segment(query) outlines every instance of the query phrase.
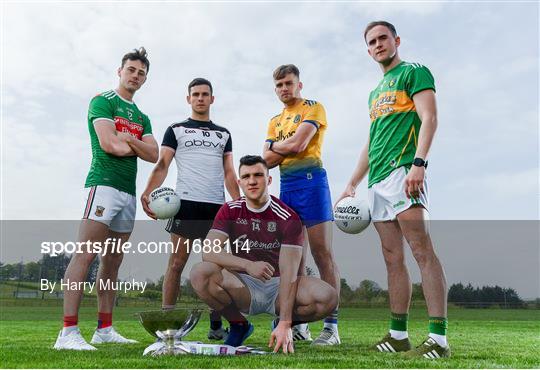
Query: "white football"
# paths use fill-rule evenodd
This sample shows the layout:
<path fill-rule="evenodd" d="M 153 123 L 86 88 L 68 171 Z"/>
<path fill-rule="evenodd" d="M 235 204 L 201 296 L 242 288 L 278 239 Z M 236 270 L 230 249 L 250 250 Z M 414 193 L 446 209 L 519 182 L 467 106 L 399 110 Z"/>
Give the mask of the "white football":
<path fill-rule="evenodd" d="M 151 192 L 149 198 L 149 207 L 158 219 L 167 219 L 171 218 L 176 215 L 180 208 L 181 202 L 180 198 L 174 190 L 170 188 L 166 187 L 160 187 Z"/>
<path fill-rule="evenodd" d="M 369 207 L 366 201 L 353 197 L 346 197 L 338 202 L 334 211 L 335 222 L 338 228 L 342 231 L 349 234 L 358 234 L 368 227 L 371 221 Z"/>

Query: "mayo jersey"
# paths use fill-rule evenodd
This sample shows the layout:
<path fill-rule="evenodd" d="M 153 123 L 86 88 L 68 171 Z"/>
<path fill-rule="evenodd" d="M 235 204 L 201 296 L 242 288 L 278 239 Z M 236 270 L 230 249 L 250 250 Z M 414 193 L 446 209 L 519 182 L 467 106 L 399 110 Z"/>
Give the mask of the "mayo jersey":
<path fill-rule="evenodd" d="M 302 249 L 304 236 L 302 224 L 298 215 L 290 208 L 277 198 L 270 196 L 268 201 L 261 209 L 253 209 L 248 206 L 244 196 L 234 201 L 228 202 L 222 206 L 215 217 L 212 229 L 229 237 L 230 252 L 236 256 L 253 261 L 262 261 L 270 263 L 275 269 L 274 276 L 280 276 L 279 267 L 279 257 L 281 248 L 289 247 Z"/>
<path fill-rule="evenodd" d="M 371 122 L 370 131 L 370 141 L 368 153 L 369 165 L 369 176 L 368 187 L 385 179 L 393 170 L 402 166 L 411 167 L 415 155 L 421 122 L 412 98 L 416 93 L 428 89 L 435 90 L 434 79 L 428 68 L 417 63 L 402 62 L 386 73 L 376 89 L 371 92 L 369 98 L 369 109 Z"/>
<path fill-rule="evenodd" d="M 182 122 L 173 124 L 167 128 L 163 139 L 162 146 L 168 147 L 174 150 L 177 167 L 177 180 L 176 191 L 181 199 L 199 202 L 223 204 L 225 200 L 224 187 L 224 170 L 223 159 L 224 155 L 232 152 L 232 139 L 228 130 L 209 121 L 198 121 L 190 118 Z"/>
<path fill-rule="evenodd" d="M 317 128 L 317 132 L 313 137 L 304 151 L 295 155 L 290 155 L 286 157 L 280 165 L 281 187 L 281 191 L 297 190 L 302 188 L 326 185 L 326 173 L 323 168 L 321 153 L 324 135 L 327 127 L 326 113 L 323 106 L 319 103 L 312 100 L 302 99 L 292 107 L 284 107 L 282 113 L 272 118 L 269 123 L 266 142 L 272 141 L 277 142 L 282 141 L 293 136 L 301 122 L 307 122 Z"/>
<path fill-rule="evenodd" d="M 125 100 L 112 89 L 96 96 L 91 100 L 88 112 L 87 122 L 91 140 L 92 156 L 91 166 L 85 182 L 85 187 L 100 185 L 109 186 L 135 196 L 136 190 L 137 156 L 119 157 L 106 153 L 101 147 L 93 124 L 98 120 L 104 120 L 109 121 L 115 125 L 116 131 L 128 133 L 140 140 L 144 136 L 153 134 L 149 117 L 141 112 L 135 103 Z"/>

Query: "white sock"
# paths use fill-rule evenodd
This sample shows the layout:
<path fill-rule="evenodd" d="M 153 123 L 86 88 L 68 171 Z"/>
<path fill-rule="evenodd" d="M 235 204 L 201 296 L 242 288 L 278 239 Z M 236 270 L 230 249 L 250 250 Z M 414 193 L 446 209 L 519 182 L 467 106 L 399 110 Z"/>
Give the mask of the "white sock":
<path fill-rule="evenodd" d="M 106 334 L 110 333 L 110 332 L 112 328 L 112 326 L 109 326 L 105 328 L 98 328 L 96 331 L 102 334 Z"/>
<path fill-rule="evenodd" d="M 398 340 L 402 340 L 408 338 L 408 332 L 406 331 L 399 331 L 390 329 L 389 332 L 392 338 Z"/>
<path fill-rule="evenodd" d="M 324 328 L 328 328 L 335 332 L 338 332 L 338 324 L 336 323 L 330 323 L 324 322 Z"/>
<path fill-rule="evenodd" d="M 80 328 L 76 325 L 72 326 L 66 327 L 63 327 L 62 332 L 62 336 L 65 336 L 70 334 L 75 331 L 78 331 L 79 329 Z"/>
<path fill-rule="evenodd" d="M 448 345 L 446 335 L 442 335 L 431 333 L 429 333 L 429 337 L 430 337 L 436 341 L 441 347 L 446 348 Z"/>

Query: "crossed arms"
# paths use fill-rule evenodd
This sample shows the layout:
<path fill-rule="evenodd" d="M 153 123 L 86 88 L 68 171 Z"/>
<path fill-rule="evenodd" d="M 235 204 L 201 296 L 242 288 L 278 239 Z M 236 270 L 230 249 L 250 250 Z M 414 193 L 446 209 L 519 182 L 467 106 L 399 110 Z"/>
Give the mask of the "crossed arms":
<path fill-rule="evenodd" d="M 269 167 L 269 168 L 273 168 L 280 164 L 286 156 L 300 153 L 304 151 L 313 137 L 317 133 L 317 128 L 312 123 L 306 122 L 302 122 L 298 127 L 294 135 L 287 139 L 279 142 L 274 142 L 270 151 L 270 142 L 265 142 L 263 152 L 263 156 Z"/>
<path fill-rule="evenodd" d="M 94 127 L 101 147 L 106 153 L 120 157 L 137 156 L 142 159 L 149 162 L 156 163 L 158 159 L 158 146 L 156 141 L 152 135 L 146 135 L 140 140 L 127 133 L 117 131 L 114 125 L 110 120 L 102 119 L 97 119 L 94 123 Z"/>

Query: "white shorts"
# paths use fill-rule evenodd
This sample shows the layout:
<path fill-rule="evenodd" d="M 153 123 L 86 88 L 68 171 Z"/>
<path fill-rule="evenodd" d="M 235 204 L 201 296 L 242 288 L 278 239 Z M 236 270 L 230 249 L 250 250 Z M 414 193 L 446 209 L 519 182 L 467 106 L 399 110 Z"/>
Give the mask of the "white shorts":
<path fill-rule="evenodd" d="M 413 199 L 407 198 L 404 187 L 405 181 L 408 171 L 407 167 L 400 167 L 391 172 L 387 178 L 373 185 L 368 190 L 368 199 L 371 216 L 373 222 L 395 220 L 398 214 L 417 204 L 421 205 L 428 211 L 428 192 L 427 175 L 424 179 L 424 193 L 420 194 L 419 198 Z"/>
<path fill-rule="evenodd" d="M 128 233 L 133 230 L 136 211 L 136 200 L 135 196 L 129 194 L 118 190 L 112 187 L 99 185 L 87 188 L 88 194 L 83 219 L 91 219 L 107 225 L 110 230 L 121 233 Z"/>
<path fill-rule="evenodd" d="M 248 314 L 251 315 L 255 315 L 263 313 L 267 313 L 274 316 L 276 315 L 275 308 L 275 302 L 279 292 L 280 278 L 278 277 L 272 277 L 269 281 L 264 282 L 247 274 L 239 273 L 238 276 L 247 287 L 250 292 L 251 298 L 250 306 Z"/>

